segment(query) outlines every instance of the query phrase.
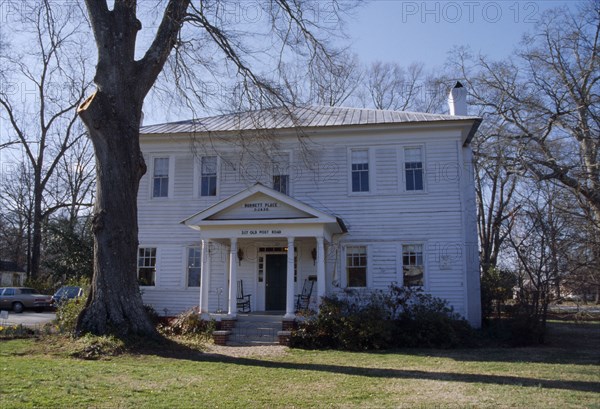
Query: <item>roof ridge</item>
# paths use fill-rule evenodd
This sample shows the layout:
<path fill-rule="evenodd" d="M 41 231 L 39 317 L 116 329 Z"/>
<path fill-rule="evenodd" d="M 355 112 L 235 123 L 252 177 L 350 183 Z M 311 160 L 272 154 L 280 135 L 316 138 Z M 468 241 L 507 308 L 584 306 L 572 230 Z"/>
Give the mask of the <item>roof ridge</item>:
<path fill-rule="evenodd" d="M 140 133 L 176 133 L 199 132 L 234 131 L 258 129 L 279 129 L 299 127 L 322 127 L 356 125 L 393 124 L 421 122 L 453 121 L 462 120 L 481 120 L 475 116 L 456 116 L 445 114 L 406 111 L 384 110 L 369 108 L 344 107 L 320 105 L 300 105 L 287 107 L 283 106 L 209 116 L 180 121 L 148 125 L 140 127 Z M 281 112 L 286 114 L 280 117 Z"/>

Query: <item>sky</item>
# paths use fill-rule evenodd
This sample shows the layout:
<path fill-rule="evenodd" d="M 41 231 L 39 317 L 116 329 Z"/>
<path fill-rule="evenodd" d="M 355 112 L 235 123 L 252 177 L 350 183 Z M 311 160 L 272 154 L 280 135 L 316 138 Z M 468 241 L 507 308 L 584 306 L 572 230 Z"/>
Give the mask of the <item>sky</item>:
<path fill-rule="evenodd" d="M 543 12 L 547 9 L 563 5 L 575 8 L 577 1 L 546 0 L 542 1 L 513 0 L 501 1 L 426 1 L 374 0 L 368 2 L 356 11 L 354 16 L 347 21 L 347 31 L 351 38 L 351 47 L 364 63 L 377 60 L 397 62 L 404 65 L 414 62 L 423 62 L 427 68 L 441 67 L 453 46 L 470 46 L 474 51 L 483 53 L 494 58 L 506 57 L 518 44 L 523 34 L 533 29 Z"/>
<path fill-rule="evenodd" d="M 349 38 L 334 39 L 339 46 L 347 46 L 358 58 L 361 63 L 368 65 L 374 61 L 395 62 L 405 67 L 415 62 L 423 62 L 426 72 L 441 73 L 450 51 L 456 46 L 469 46 L 474 53 L 482 53 L 495 59 L 505 58 L 515 49 L 524 34 L 534 29 L 543 12 L 551 8 L 565 5 L 574 8 L 582 1 L 546 0 L 542 1 L 522 0 L 477 1 L 473 0 L 447 1 L 363 0 L 363 4 L 353 10 L 344 20 L 344 32 Z M 232 0 L 223 11 L 224 16 L 241 21 L 242 26 L 255 30 L 257 26 L 267 22 L 264 15 L 255 14 L 257 0 Z M 189 119 L 190 113 L 167 109 L 159 101 L 157 110 L 153 102 L 146 102 L 144 124 L 157 123 Z M 311 5 L 309 18 L 336 32 L 340 26 L 339 21 L 331 12 L 331 0 L 316 0 Z M 154 34 L 148 31 L 146 35 Z"/>

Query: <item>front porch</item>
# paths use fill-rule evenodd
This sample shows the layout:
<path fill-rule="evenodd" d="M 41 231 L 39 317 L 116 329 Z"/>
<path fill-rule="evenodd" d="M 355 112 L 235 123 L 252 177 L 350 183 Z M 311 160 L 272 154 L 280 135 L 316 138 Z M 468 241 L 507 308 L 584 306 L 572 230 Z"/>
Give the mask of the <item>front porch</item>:
<path fill-rule="evenodd" d="M 318 305 L 320 299 L 326 295 L 326 252 L 335 235 L 346 231 L 340 219 L 322 212 L 292 198 L 259 184 L 249 188 L 181 222 L 200 232 L 201 246 L 200 292 L 199 297 L 200 314 L 207 319 L 214 310 L 208 307 L 214 304 L 216 295 L 219 312 L 226 313 L 228 320 L 237 317 L 238 282 L 242 282 L 244 293 L 251 294 L 250 303 L 252 311 L 262 311 L 281 314 L 285 320 L 295 319 L 296 299 L 305 280 L 316 281 L 314 288 L 314 307 Z"/>

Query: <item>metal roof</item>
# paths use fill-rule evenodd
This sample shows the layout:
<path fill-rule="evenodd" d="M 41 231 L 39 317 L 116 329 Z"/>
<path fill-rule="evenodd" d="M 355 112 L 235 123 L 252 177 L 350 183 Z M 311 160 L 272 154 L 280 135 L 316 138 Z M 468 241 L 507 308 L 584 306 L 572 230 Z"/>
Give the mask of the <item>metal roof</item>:
<path fill-rule="evenodd" d="M 221 132 L 266 129 L 304 128 L 317 127 L 329 127 L 355 125 L 395 124 L 431 122 L 473 120 L 476 128 L 482 118 L 471 116 L 459 116 L 399 111 L 380 110 L 357 108 L 318 106 L 310 106 L 308 107 L 289 107 L 275 108 L 229 114 L 176 122 L 143 126 L 139 129 L 141 134 L 166 134 L 204 132 Z"/>

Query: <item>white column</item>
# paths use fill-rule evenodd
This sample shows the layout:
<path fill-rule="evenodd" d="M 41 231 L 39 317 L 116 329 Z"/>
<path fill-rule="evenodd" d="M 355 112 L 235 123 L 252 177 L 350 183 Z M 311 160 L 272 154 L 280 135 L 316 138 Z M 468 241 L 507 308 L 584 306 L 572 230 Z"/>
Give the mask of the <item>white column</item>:
<path fill-rule="evenodd" d="M 207 317 L 209 312 L 208 307 L 209 281 L 210 265 L 209 240 L 202 240 L 201 251 L 201 266 L 200 289 L 200 293 L 199 312 L 203 317 Z"/>
<path fill-rule="evenodd" d="M 237 265 L 236 261 L 237 253 L 237 238 L 231 238 L 230 241 L 229 268 L 229 298 L 228 315 L 232 317 L 236 317 L 237 313 Z"/>
<path fill-rule="evenodd" d="M 324 237 L 316 237 L 317 247 L 316 245 L 317 257 L 316 261 L 317 267 L 317 305 L 319 305 L 322 299 L 326 294 L 326 289 L 325 266 L 325 260 Z"/>
<path fill-rule="evenodd" d="M 294 237 L 288 237 L 287 264 L 287 275 L 286 298 L 286 313 L 284 318 L 295 318 L 294 293 Z"/>

